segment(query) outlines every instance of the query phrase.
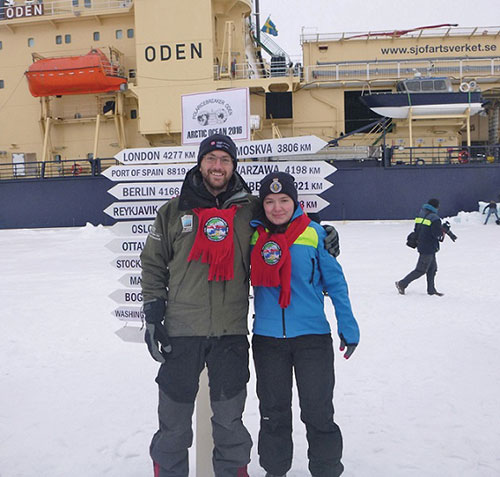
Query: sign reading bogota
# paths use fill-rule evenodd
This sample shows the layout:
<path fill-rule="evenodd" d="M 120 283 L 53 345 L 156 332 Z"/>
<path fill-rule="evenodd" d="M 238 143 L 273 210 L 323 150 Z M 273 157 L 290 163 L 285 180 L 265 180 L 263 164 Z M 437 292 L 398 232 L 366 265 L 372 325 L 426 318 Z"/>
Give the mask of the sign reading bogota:
<path fill-rule="evenodd" d="M 238 159 L 253 158 L 276 157 L 305 154 L 314 154 L 327 145 L 328 143 L 314 135 L 283 138 L 249 141 L 236 141 Z M 194 162 L 197 158 L 198 146 L 175 146 L 173 147 L 165 147 L 143 148 L 125 149 L 121 151 L 114 156 L 117 160 L 124 164 L 152 164 Z"/>
<path fill-rule="evenodd" d="M 182 144 L 197 144 L 207 137 L 213 134 L 223 134 L 229 136 L 234 140 L 248 140 L 250 136 L 250 126 L 249 121 L 250 107 L 248 87 L 219 91 L 182 95 L 181 99 L 182 111 Z"/>

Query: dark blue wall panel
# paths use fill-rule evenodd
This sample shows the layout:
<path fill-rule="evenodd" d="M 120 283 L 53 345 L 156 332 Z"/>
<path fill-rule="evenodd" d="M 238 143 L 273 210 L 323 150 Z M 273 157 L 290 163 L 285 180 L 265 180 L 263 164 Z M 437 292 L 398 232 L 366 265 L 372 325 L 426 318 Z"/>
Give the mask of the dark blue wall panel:
<path fill-rule="evenodd" d="M 322 220 L 412 219 L 423 202 L 434 196 L 441 200 L 441 216 L 452 216 L 460 212 L 477 210 L 477 201 L 499 200 L 500 188 L 500 164 L 429 166 L 397 166 L 385 169 L 375 165 L 342 162 L 335 165 L 339 170 L 328 178 L 335 185 L 321 195 L 332 204 L 320 212 Z M 0 228 L 22 228 L 82 226 L 86 223 L 112 225 L 114 220 L 102 212 L 109 204 L 117 200 L 106 192 L 115 184 L 102 176 L 89 176 L 38 180 L 32 179 L 9 181 L 0 181 Z"/>

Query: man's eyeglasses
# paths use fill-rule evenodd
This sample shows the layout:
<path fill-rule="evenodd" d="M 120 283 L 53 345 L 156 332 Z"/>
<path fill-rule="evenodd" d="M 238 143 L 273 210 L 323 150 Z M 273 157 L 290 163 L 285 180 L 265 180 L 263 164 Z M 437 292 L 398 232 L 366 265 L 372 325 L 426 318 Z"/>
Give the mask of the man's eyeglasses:
<path fill-rule="evenodd" d="M 232 159 L 230 156 L 218 157 L 217 156 L 208 154 L 204 158 L 205 161 L 210 164 L 214 164 L 219 160 L 222 165 L 228 165 L 232 164 Z"/>

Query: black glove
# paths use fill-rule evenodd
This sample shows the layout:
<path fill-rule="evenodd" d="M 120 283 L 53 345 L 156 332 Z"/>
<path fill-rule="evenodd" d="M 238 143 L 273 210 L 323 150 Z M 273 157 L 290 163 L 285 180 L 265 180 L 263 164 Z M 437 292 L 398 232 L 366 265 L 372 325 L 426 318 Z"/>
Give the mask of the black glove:
<path fill-rule="evenodd" d="M 339 236 L 337 230 L 333 226 L 329 225 L 322 225 L 327 235 L 325 238 L 325 247 L 329 254 L 333 256 L 333 257 L 337 257 L 340 253 Z"/>
<path fill-rule="evenodd" d="M 352 355 L 355 350 L 357 346 L 357 343 L 353 344 L 347 344 L 342 334 L 340 334 L 340 341 L 341 339 L 340 347 L 340 351 L 344 351 L 345 348 L 347 350 L 344 354 L 344 358 L 347 359 Z"/>
<path fill-rule="evenodd" d="M 157 361 L 161 363 L 165 362 L 164 353 L 170 353 L 172 349 L 166 329 L 163 323 L 164 315 L 166 308 L 166 302 L 161 299 L 156 299 L 144 303 L 143 308 L 146 324 L 145 334 L 144 338 L 151 356 Z"/>

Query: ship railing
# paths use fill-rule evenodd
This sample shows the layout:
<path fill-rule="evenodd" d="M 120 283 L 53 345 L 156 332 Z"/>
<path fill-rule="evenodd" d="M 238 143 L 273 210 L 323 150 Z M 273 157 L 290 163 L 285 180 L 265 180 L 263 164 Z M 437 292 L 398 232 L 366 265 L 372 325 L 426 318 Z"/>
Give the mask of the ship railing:
<path fill-rule="evenodd" d="M 13 6 L 5 6 L 0 7 L 0 20 L 8 20 L 12 19 L 11 14 L 11 9 L 17 6 L 29 5 L 32 9 L 36 5 L 43 5 L 43 15 L 37 16 L 32 18 L 40 18 L 48 16 L 71 14 L 77 16 L 87 13 L 94 13 L 97 11 L 121 9 L 133 6 L 133 0 L 46 0 L 41 0 L 25 1 L 17 0 Z"/>
<path fill-rule="evenodd" d="M 474 164 L 491 164 L 500 162 L 500 145 L 457 146 L 425 147 L 417 147 L 393 146 L 385 149 L 384 158 L 384 164 L 387 166 L 416 166 L 457 164 L 461 165 Z"/>
<path fill-rule="evenodd" d="M 41 179 L 97 176 L 110 166 L 120 164 L 115 158 L 99 158 L 97 159 L 79 159 L 55 161 L 37 162 L 7 163 L 0 163 L 0 180 L 11 180 L 16 179 L 20 180 L 31 179 Z"/>
<path fill-rule="evenodd" d="M 472 58 L 464 59 L 439 59 L 390 61 L 321 63 L 304 67 L 304 79 L 306 83 L 319 82 L 352 81 L 367 81 L 381 79 L 387 79 L 396 80 L 415 76 L 417 74 L 424 76 L 444 76 L 453 78 L 460 82 L 472 78 L 500 76 L 500 57 L 492 57 L 476 59 Z"/>
<path fill-rule="evenodd" d="M 248 62 L 242 63 L 232 63 L 228 71 L 227 67 L 214 64 L 214 80 L 229 79 L 227 78 L 236 80 L 243 79 L 271 78 L 278 77 L 298 77 L 303 73 L 300 65 L 291 66 L 285 61 L 281 62 L 275 62 L 270 65 L 252 65 Z"/>

